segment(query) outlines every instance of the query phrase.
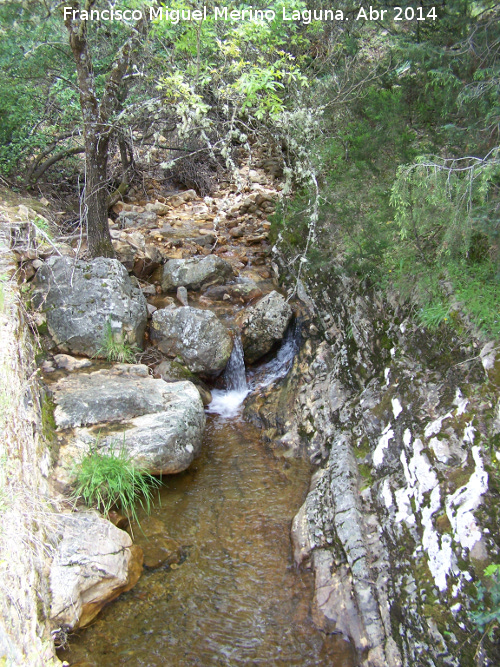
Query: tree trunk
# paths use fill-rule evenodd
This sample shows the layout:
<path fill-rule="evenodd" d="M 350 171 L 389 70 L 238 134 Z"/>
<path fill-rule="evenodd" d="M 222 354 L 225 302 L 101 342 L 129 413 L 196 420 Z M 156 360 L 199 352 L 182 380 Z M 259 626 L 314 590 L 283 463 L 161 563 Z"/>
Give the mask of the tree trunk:
<path fill-rule="evenodd" d="M 108 147 L 109 139 L 100 135 L 95 127 L 86 128 L 86 171 L 85 194 L 85 208 L 87 227 L 88 249 L 92 257 L 115 257 L 108 226 L 108 209 L 107 202 L 108 196 L 106 184 L 107 176 Z"/>

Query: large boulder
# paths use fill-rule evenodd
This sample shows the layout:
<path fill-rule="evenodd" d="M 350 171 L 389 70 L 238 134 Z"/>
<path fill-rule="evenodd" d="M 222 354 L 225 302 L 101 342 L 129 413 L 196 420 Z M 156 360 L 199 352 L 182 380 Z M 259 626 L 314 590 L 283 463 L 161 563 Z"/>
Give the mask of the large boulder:
<path fill-rule="evenodd" d="M 111 368 L 90 373 L 79 373 L 63 378 L 52 386 L 55 408 L 54 415 L 57 429 L 71 430 L 65 433 L 65 444 L 60 448 L 59 461 L 55 473 L 56 478 L 63 483 L 72 483 L 74 475 L 74 464 L 88 452 L 91 446 L 97 446 L 103 451 L 119 451 L 122 447 L 138 467 L 152 474 L 172 474 L 185 470 L 200 451 L 205 423 L 205 415 L 199 393 L 193 383 L 187 381 L 170 383 L 150 377 L 146 366 L 118 364 Z"/>
<path fill-rule="evenodd" d="M 256 305 L 247 309 L 238 319 L 238 323 L 241 329 L 242 344 L 246 361 L 252 363 L 256 361 L 271 350 L 275 344 L 282 340 L 292 316 L 292 309 L 281 294 L 273 290 L 261 299 Z"/>
<path fill-rule="evenodd" d="M 233 340 L 228 330 L 212 311 L 197 309 L 190 307 L 158 309 L 153 315 L 151 327 L 151 338 L 162 352 L 168 356 L 173 357 L 180 356 L 188 369 L 194 373 L 201 373 L 209 375 L 216 375 L 225 368 L 232 352 Z"/>
<path fill-rule="evenodd" d="M 223 284 L 233 278 L 233 271 L 231 265 L 228 261 L 222 259 L 215 255 L 209 255 L 202 258 L 182 259 L 171 259 L 164 265 L 161 286 L 164 291 L 171 291 L 176 290 L 178 286 L 183 286 L 189 289 L 198 290 L 203 286 L 219 284 Z"/>
<path fill-rule="evenodd" d="M 88 625 L 104 606 L 123 592 L 131 589 L 140 577 L 143 557 L 141 548 L 133 545 L 129 535 L 115 526 L 95 512 L 90 511 L 62 515 L 58 516 L 57 537 L 57 544 L 50 570 L 51 605 L 50 618 L 51 625 L 55 628 L 66 626 L 71 629 Z"/>
<path fill-rule="evenodd" d="M 140 289 L 133 284 L 126 270 L 117 259 L 98 258 L 91 261 L 76 260 L 66 257 L 49 258 L 39 270 L 34 279 L 35 289 L 33 296 L 34 305 L 46 313 L 48 331 L 61 351 L 90 356 L 106 356 L 104 345 L 106 330 L 110 328 L 113 338 L 124 343 L 142 346 L 147 319 L 147 303 Z"/>

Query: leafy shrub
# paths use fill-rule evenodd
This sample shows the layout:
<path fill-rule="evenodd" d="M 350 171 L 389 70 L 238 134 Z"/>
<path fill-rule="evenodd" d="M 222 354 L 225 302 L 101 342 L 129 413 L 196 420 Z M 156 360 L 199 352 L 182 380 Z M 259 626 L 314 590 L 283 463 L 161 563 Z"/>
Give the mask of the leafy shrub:
<path fill-rule="evenodd" d="M 160 487 L 160 481 L 152 475 L 141 470 L 134 464 L 123 446 L 117 451 L 112 447 L 107 451 L 100 451 L 98 443 L 94 443 L 90 450 L 75 467 L 76 478 L 74 495 L 75 499 L 82 498 L 87 507 L 96 507 L 106 516 L 114 505 L 120 508 L 129 519 L 139 523 L 136 510 L 137 502 L 148 513 L 150 512 L 153 489 Z"/>
<path fill-rule="evenodd" d="M 500 564 L 491 564 L 484 571 L 485 576 L 489 578 L 492 584 L 487 588 L 480 582 L 476 585 L 477 593 L 477 611 L 470 613 L 470 617 L 477 629 L 481 632 L 487 631 L 490 638 L 495 630 L 499 627 L 500 617 Z"/>

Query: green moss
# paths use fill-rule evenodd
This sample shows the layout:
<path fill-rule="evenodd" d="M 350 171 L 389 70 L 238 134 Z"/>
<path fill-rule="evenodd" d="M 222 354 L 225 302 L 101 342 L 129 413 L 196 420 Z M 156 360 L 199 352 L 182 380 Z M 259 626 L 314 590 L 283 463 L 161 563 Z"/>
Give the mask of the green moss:
<path fill-rule="evenodd" d="M 456 468 L 448 472 L 447 478 L 449 493 L 454 493 L 458 489 L 468 483 L 472 474 L 474 470 L 474 464 L 470 461 L 470 457 L 465 468 Z"/>
<path fill-rule="evenodd" d="M 392 414 L 392 405 L 391 400 L 393 395 L 390 391 L 386 391 L 383 395 L 379 404 L 372 408 L 371 412 L 375 417 L 381 421 L 387 419 L 388 415 Z"/>
<path fill-rule="evenodd" d="M 359 473 L 363 479 L 363 482 L 360 490 L 363 490 L 372 486 L 373 482 L 372 470 L 371 465 L 362 463 L 358 465 L 358 469 Z"/>
<path fill-rule="evenodd" d="M 381 337 L 380 340 L 380 347 L 381 349 L 390 350 L 394 347 L 393 341 L 390 339 L 388 335 L 384 333 Z"/>
<path fill-rule="evenodd" d="M 354 449 L 354 455 L 359 459 L 363 459 L 370 454 L 370 443 L 368 438 L 365 434 Z"/>
<path fill-rule="evenodd" d="M 41 336 L 45 336 L 50 335 L 49 332 L 48 326 L 46 321 L 37 326 L 37 328 L 38 334 Z"/>
<path fill-rule="evenodd" d="M 56 424 L 54 415 L 55 403 L 50 399 L 48 395 L 44 392 L 41 397 L 41 409 L 42 429 L 42 433 L 45 440 L 50 443 L 54 441 L 55 437 Z"/>
<path fill-rule="evenodd" d="M 441 534 L 448 533 L 452 533 L 452 527 L 447 515 L 444 513 L 437 517 L 435 524 L 437 531 Z"/>
<path fill-rule="evenodd" d="M 54 403 L 46 392 L 42 391 L 40 398 L 41 422 L 41 434 L 49 449 L 51 457 L 52 464 L 55 464 L 58 456 L 58 443 L 56 435 L 56 424 L 54 415 L 55 405 Z"/>
<path fill-rule="evenodd" d="M 448 630 L 450 618 L 450 613 L 448 609 L 445 605 L 434 602 L 435 603 L 424 603 L 422 606 L 423 615 L 427 618 L 432 618 L 435 622 L 440 632 L 442 633 Z"/>

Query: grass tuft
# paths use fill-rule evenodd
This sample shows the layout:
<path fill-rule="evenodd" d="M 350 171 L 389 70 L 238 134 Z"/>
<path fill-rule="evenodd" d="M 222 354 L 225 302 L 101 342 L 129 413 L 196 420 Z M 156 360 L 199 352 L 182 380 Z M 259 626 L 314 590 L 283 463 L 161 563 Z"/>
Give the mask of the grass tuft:
<path fill-rule="evenodd" d="M 117 338 L 112 329 L 111 323 L 108 321 L 105 326 L 102 345 L 96 356 L 104 356 L 109 362 L 130 363 L 134 363 L 136 360 L 136 355 L 141 351 L 138 345 L 125 342 Z"/>
<path fill-rule="evenodd" d="M 448 304 L 440 302 L 433 302 L 421 308 L 418 313 L 418 318 L 421 324 L 431 330 L 436 330 L 443 322 L 447 321 L 450 311 L 450 307 Z"/>
<path fill-rule="evenodd" d="M 151 509 L 151 502 L 154 489 L 158 489 L 161 483 L 158 479 L 137 467 L 123 446 L 117 451 L 113 446 L 107 451 L 101 451 L 97 442 L 92 445 L 90 450 L 75 467 L 76 478 L 74 495 L 75 499 L 81 498 L 88 507 L 97 507 L 104 515 L 108 515 L 112 507 L 116 506 L 122 510 L 129 520 L 133 520 L 139 524 L 136 508 L 139 504 L 145 512 L 149 514 Z"/>

